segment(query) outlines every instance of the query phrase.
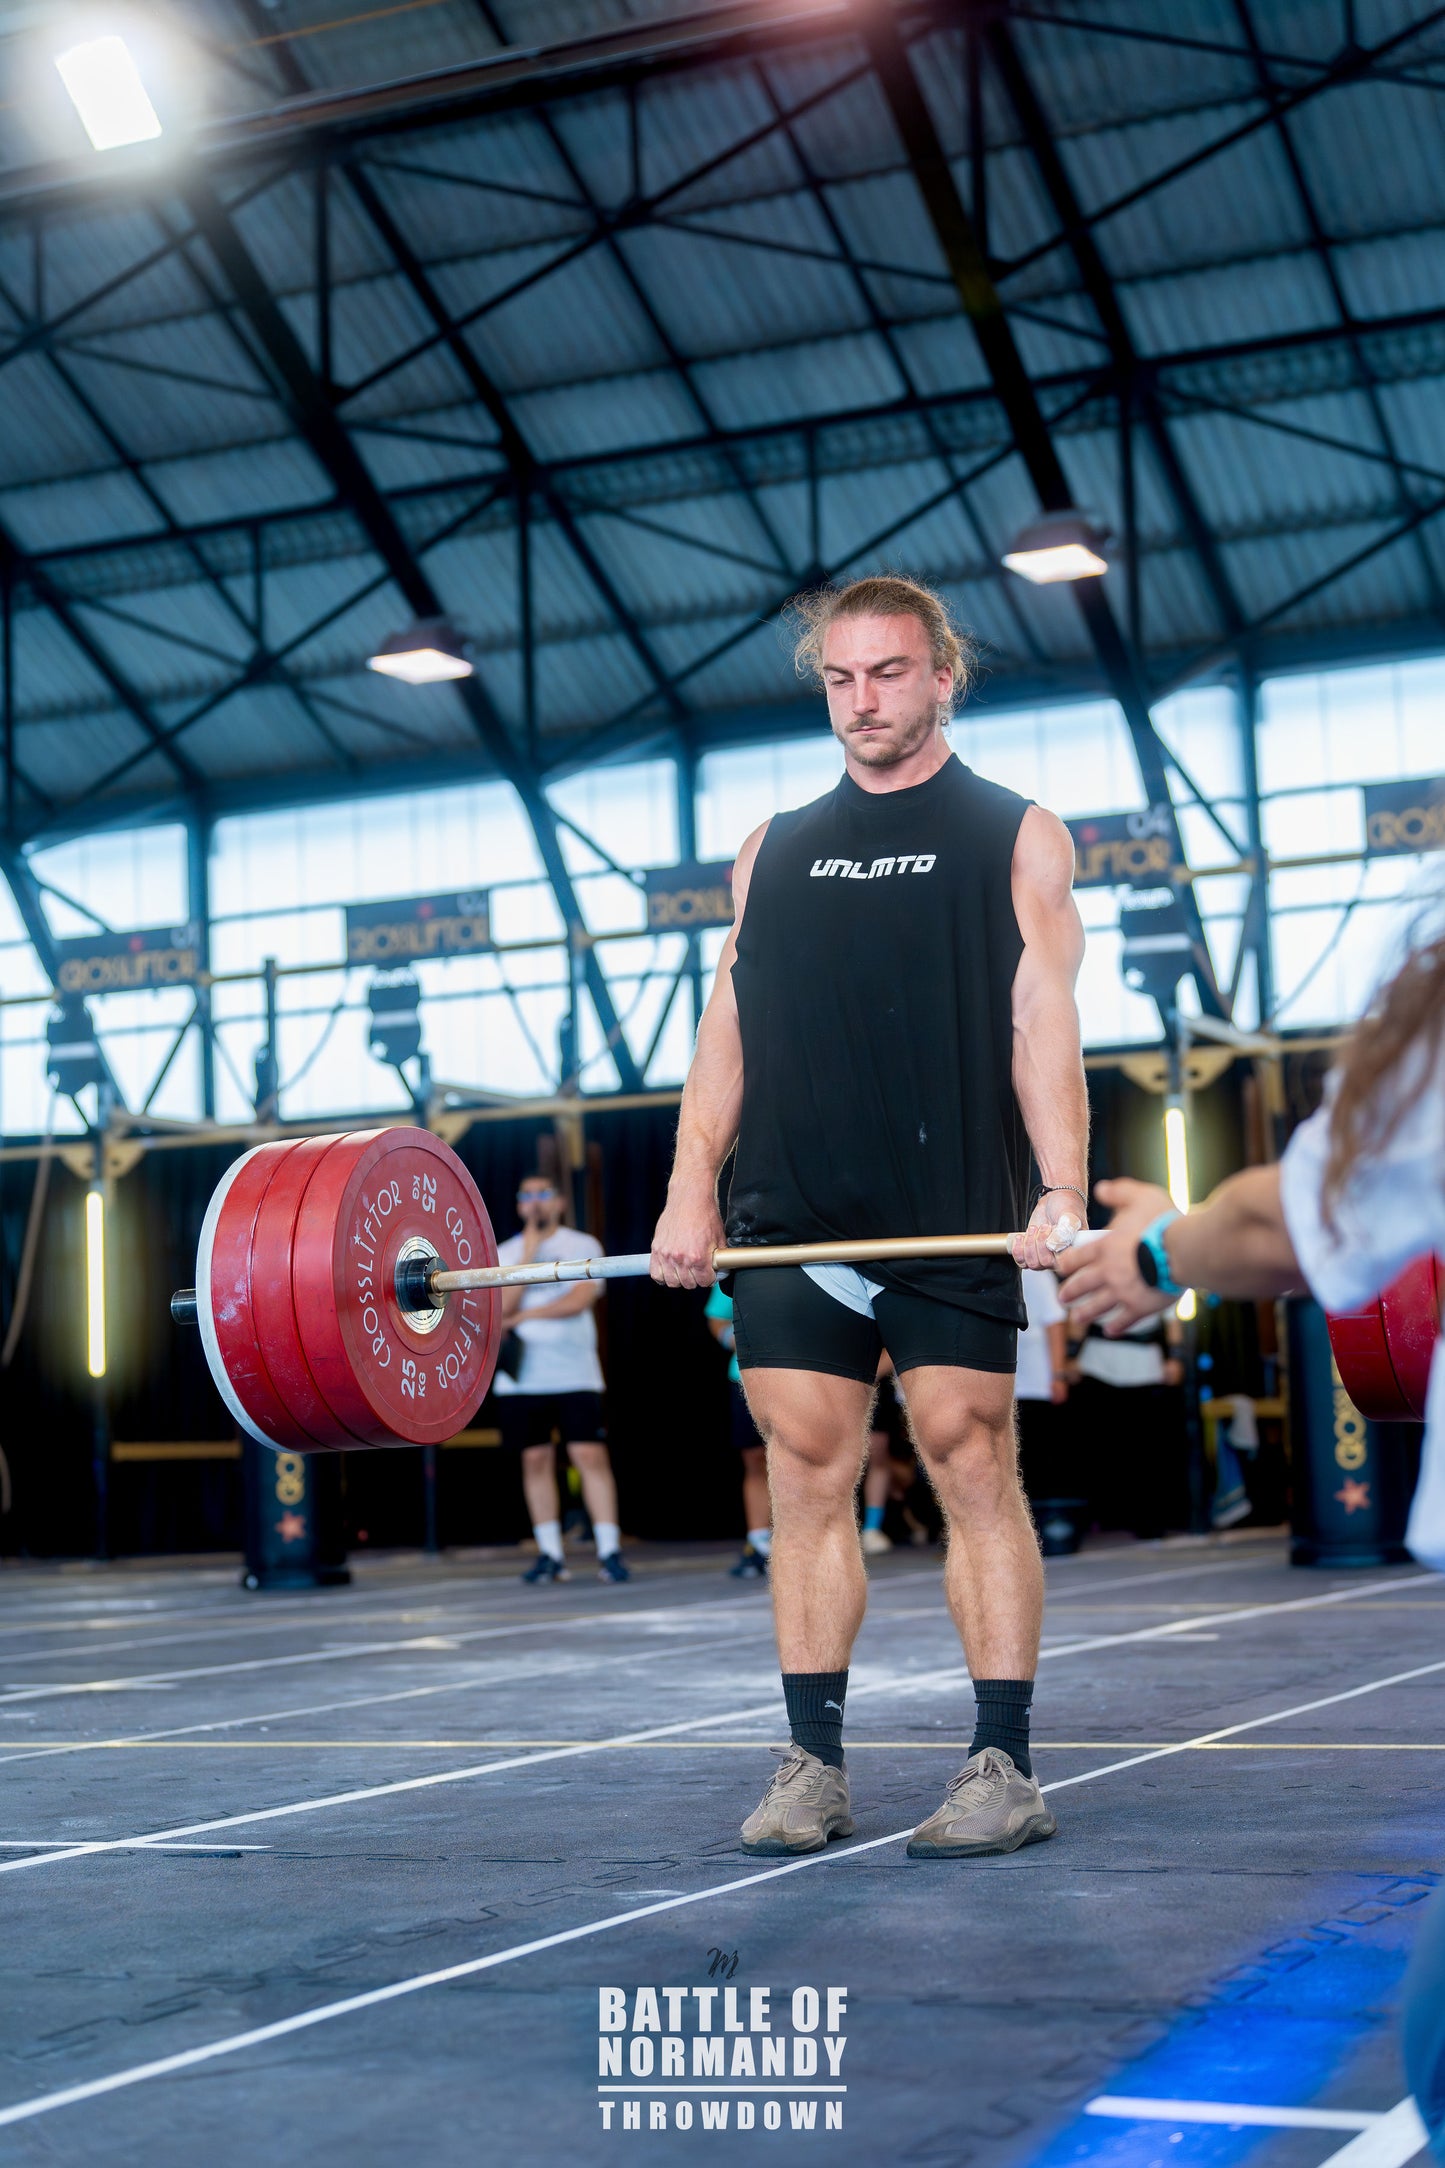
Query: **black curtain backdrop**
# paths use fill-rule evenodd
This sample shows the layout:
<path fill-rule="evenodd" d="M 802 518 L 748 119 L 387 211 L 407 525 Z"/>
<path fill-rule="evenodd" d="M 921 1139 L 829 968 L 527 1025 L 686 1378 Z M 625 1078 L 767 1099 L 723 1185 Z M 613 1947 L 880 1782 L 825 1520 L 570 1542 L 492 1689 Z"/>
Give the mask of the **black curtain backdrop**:
<path fill-rule="evenodd" d="M 641 1539 L 729 1538 L 742 1532 L 738 1465 L 729 1443 L 725 1360 L 706 1329 L 701 1294 L 673 1294 L 645 1280 L 612 1282 L 598 1310 L 608 1379 L 608 1423 L 625 1531 Z M 233 1434 L 193 1330 L 171 1325 L 169 1293 L 194 1278 L 195 1243 L 209 1195 L 237 1149 L 225 1144 L 151 1150 L 116 1184 L 108 1217 L 109 1395 L 112 1435 L 117 1442 L 222 1441 Z M 85 1362 L 83 1183 L 55 1162 L 31 1307 L 14 1365 L 0 1376 L 0 1440 L 11 1471 L 12 1510 L 0 1515 L 0 1553 L 81 1557 L 93 1550 L 92 1404 Z M 119 1463 L 111 1467 L 111 1547 L 121 1555 L 239 1549 L 243 1537 L 238 1461 Z M 646 1250 L 664 1197 L 676 1120 L 676 1106 L 586 1110 L 584 1131 L 599 1174 L 576 1185 L 609 1252 Z M 516 1467 L 499 1448 L 440 1453 L 440 1533 L 444 1546 L 513 1542 L 527 1531 Z M 353 1548 L 419 1544 L 424 1533 L 421 1453 L 399 1450 L 345 1455 L 348 1536 Z M 1112 1069 L 1090 1072 L 1095 1177 L 1121 1171 L 1163 1180 L 1162 1101 Z M 457 1146 L 491 1209 L 499 1241 L 516 1230 L 512 1201 L 519 1178 L 539 1165 L 566 1167 L 550 1119 L 478 1122 Z M 1242 1162 L 1243 1138 L 1237 1077 L 1233 1071 L 1193 1100 L 1193 1176 L 1197 1196 Z M 1200 1344 L 1221 1348 L 1219 1390 L 1258 1390 L 1252 1312 L 1230 1305 L 1203 1313 Z M 0 1164 L 0 1308 L 10 1313 L 35 1162 Z M 491 1426 L 490 1403 L 475 1423 Z"/>

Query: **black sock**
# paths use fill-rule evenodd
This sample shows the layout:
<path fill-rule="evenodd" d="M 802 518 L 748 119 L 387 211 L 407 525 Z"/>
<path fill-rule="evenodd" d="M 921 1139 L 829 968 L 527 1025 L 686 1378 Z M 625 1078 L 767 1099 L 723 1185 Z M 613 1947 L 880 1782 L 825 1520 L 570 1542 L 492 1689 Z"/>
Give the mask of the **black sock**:
<path fill-rule="evenodd" d="M 1008 1754 L 1021 1774 L 1028 1777 L 1033 1775 L 1029 1749 L 1030 1706 L 1034 1682 L 1030 1680 L 975 1680 L 976 1718 L 969 1758 L 987 1747 L 995 1747 Z"/>
<path fill-rule="evenodd" d="M 848 1669 L 834 1672 L 781 1674 L 792 1740 L 828 1765 L 840 1769 L 844 1764 L 842 1741 L 843 1713 L 848 1677 Z"/>

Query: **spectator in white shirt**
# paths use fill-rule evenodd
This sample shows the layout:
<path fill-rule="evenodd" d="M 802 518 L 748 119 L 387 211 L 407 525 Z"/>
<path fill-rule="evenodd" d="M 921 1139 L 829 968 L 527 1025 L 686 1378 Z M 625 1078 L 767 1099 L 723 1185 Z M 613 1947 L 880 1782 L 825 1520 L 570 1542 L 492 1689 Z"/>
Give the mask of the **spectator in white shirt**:
<path fill-rule="evenodd" d="M 520 1453 L 523 1487 L 539 1555 L 522 1579 L 539 1584 L 569 1580 L 562 1541 L 555 1444 L 562 1443 L 576 1469 L 595 1532 L 599 1578 L 619 1583 L 631 1578 L 621 1556 L 616 1489 L 603 1422 L 603 1378 L 598 1353 L 594 1308 L 604 1289 L 601 1282 L 586 1281 L 564 1286 L 509 1287 L 503 1290 L 503 1317 L 521 1341 L 521 1361 L 513 1376 L 500 1368 L 494 1381 L 504 1445 Z M 502 1264 L 568 1261 L 605 1254 L 595 1238 L 563 1224 L 563 1197 L 547 1175 L 526 1176 L 516 1195 L 521 1232 L 499 1246 Z"/>

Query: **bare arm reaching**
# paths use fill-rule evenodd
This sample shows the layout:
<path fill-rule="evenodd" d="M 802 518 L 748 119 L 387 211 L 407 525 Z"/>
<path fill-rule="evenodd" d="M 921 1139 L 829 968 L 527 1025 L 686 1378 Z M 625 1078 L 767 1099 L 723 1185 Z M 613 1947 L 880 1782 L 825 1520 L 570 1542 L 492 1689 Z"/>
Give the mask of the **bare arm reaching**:
<path fill-rule="evenodd" d="M 1025 944 L 1012 988 L 1013 1083 L 1043 1181 L 1086 1187 L 1089 1114 L 1074 988 L 1084 951 L 1084 933 L 1072 892 L 1073 850 L 1068 831 L 1055 815 L 1031 805 L 1020 826 L 1011 866 L 1014 909 Z M 1069 1188 L 1044 1193 L 1015 1252 L 1019 1264 L 1041 1269 L 1053 1265 L 1060 1221 L 1068 1216 L 1081 1225 L 1085 1210 L 1082 1198 Z"/>
<path fill-rule="evenodd" d="M 699 1025 L 696 1048 L 683 1093 L 673 1171 L 666 1205 L 655 1232 L 652 1247 L 652 1278 L 672 1287 L 698 1288 L 712 1285 L 711 1251 L 723 1244 L 724 1231 L 717 1199 L 717 1175 L 736 1140 L 742 1101 L 743 1073 L 742 1041 L 731 975 L 752 866 L 766 830 L 766 822 L 749 836 L 738 854 L 733 871 L 734 923 L 721 953 L 710 997 Z"/>
<path fill-rule="evenodd" d="M 1162 1236 L 1170 1274 L 1177 1287 L 1196 1286 L 1224 1296 L 1267 1298 L 1301 1288 L 1305 1281 L 1289 1236 L 1281 1203 L 1279 1166 L 1247 1168 L 1217 1188 L 1205 1204 L 1172 1221 Z M 1123 1178 L 1099 1183 L 1096 1194 L 1114 1215 L 1101 1239 L 1058 1257 L 1062 1296 L 1077 1326 L 1113 1312 L 1103 1330 L 1111 1337 L 1139 1319 L 1172 1306 L 1173 1299 L 1148 1286 L 1137 1271 L 1137 1250 L 1143 1231 L 1172 1204 L 1168 1193 L 1160 1187 Z"/>

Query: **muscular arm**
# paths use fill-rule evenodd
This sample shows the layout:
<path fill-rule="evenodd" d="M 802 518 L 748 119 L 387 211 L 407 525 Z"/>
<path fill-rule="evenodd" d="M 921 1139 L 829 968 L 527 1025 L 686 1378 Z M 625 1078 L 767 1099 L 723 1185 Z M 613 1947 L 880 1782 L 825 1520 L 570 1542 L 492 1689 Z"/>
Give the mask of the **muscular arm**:
<path fill-rule="evenodd" d="M 699 1025 L 696 1047 L 683 1092 L 674 1164 L 665 1205 L 652 1244 L 652 1278 L 670 1286 L 694 1288 L 712 1284 L 711 1252 L 723 1244 L 723 1228 L 717 1200 L 717 1177 L 737 1138 L 743 1091 L 742 1041 L 732 975 L 752 867 L 767 827 L 766 823 L 746 839 L 733 868 L 734 923 L 721 952 L 712 990 Z"/>
<path fill-rule="evenodd" d="M 1173 1222 L 1163 1234 L 1170 1275 L 1177 1286 L 1202 1288 L 1229 1298 L 1268 1298 L 1302 1288 L 1305 1277 L 1291 1243 L 1281 1203 L 1279 1167 L 1251 1167 L 1225 1181 L 1201 1206 Z M 1098 1241 L 1062 1254 L 1057 1261 L 1062 1296 L 1078 1326 L 1116 1310 L 1105 1330 L 1112 1335 L 1134 1321 L 1169 1307 L 1174 1300 L 1147 1286 L 1137 1271 L 1137 1246 L 1143 1230 L 1171 1204 L 1166 1191 L 1154 1185 L 1123 1179 L 1099 1183 L 1096 1194 L 1114 1213 L 1109 1227 Z"/>
<path fill-rule="evenodd" d="M 1084 933 L 1072 892 L 1073 847 L 1064 823 L 1038 806 L 1026 811 L 1015 846 L 1012 867 L 1012 901 L 1025 946 L 1012 985 L 1013 1083 L 1043 1180 L 1086 1186 L 1089 1114 L 1074 988 L 1084 951 Z M 1068 1190 L 1045 1193 L 1015 1254 L 1020 1264 L 1045 1269 L 1055 1261 L 1048 1239 L 1062 1216 L 1083 1219 L 1083 1202 Z"/>

